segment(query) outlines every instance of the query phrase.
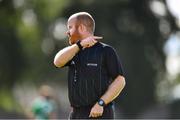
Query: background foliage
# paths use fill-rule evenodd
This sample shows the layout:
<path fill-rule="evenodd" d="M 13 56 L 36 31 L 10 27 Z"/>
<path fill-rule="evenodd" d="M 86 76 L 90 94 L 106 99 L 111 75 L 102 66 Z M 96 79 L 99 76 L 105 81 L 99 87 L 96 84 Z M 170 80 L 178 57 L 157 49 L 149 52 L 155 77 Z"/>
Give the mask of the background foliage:
<path fill-rule="evenodd" d="M 166 64 L 168 56 L 163 50 L 165 45 L 171 36 L 175 34 L 179 41 L 179 33 L 178 20 L 170 11 L 168 7 L 167 1 L 163 0 L 93 0 L 6 0 L 0 0 L 0 102 L 0 118 L 18 118 L 26 117 L 23 112 L 25 105 L 33 98 L 30 96 L 35 96 L 33 91 L 41 84 L 49 84 L 56 89 L 58 101 L 60 102 L 59 108 L 61 112 L 58 117 L 61 118 L 67 118 L 69 110 L 69 104 L 67 98 L 67 69 L 58 69 L 54 67 L 53 60 L 56 53 L 61 49 L 68 45 L 67 38 L 65 34 L 66 28 L 66 21 L 71 14 L 81 11 L 87 11 L 95 18 L 96 24 L 96 35 L 102 35 L 104 39 L 102 42 L 109 44 L 115 48 L 122 60 L 127 84 L 125 89 L 116 101 L 116 118 L 179 118 L 180 106 L 179 99 L 174 99 L 171 94 L 174 88 L 180 84 L 179 70 L 173 78 L 168 72 Z M 175 63 L 171 62 L 172 66 Z"/>

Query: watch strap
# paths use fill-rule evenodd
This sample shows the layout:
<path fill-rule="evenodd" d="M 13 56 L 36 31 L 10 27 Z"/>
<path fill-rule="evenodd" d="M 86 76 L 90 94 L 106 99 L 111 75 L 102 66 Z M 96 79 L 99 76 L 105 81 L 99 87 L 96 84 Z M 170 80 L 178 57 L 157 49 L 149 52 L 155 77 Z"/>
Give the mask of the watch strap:
<path fill-rule="evenodd" d="M 104 107 L 105 105 L 105 104 L 104 100 L 100 99 L 99 98 L 98 103 L 99 105 Z"/>
<path fill-rule="evenodd" d="M 83 46 L 79 43 L 82 42 L 80 40 L 76 43 L 80 50 L 82 50 Z"/>

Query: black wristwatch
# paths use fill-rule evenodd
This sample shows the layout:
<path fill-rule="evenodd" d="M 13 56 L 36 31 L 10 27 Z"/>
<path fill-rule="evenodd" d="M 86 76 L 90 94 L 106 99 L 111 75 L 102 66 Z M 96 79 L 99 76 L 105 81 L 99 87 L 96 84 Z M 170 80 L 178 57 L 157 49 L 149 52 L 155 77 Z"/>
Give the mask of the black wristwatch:
<path fill-rule="evenodd" d="M 77 42 L 76 43 L 80 50 L 82 50 L 83 46 L 79 43 L 82 42 L 80 40 Z"/>
<path fill-rule="evenodd" d="M 99 105 L 104 107 L 105 106 L 105 102 L 101 99 L 99 99 L 98 102 Z"/>

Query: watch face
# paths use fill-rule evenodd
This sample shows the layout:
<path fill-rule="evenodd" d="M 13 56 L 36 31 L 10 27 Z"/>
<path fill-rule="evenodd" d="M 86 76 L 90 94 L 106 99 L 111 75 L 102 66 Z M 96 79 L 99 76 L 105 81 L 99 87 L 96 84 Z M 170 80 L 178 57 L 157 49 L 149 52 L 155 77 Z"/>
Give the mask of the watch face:
<path fill-rule="evenodd" d="M 101 99 L 99 102 L 100 105 L 103 105 L 103 101 Z"/>

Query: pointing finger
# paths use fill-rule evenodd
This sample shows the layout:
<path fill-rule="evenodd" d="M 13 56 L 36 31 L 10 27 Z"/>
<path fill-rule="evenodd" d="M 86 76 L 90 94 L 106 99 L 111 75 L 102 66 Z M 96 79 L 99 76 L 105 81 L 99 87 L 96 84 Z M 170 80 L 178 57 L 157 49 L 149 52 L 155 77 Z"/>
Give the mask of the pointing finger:
<path fill-rule="evenodd" d="M 95 39 L 102 39 L 104 37 L 94 36 L 92 37 Z"/>

